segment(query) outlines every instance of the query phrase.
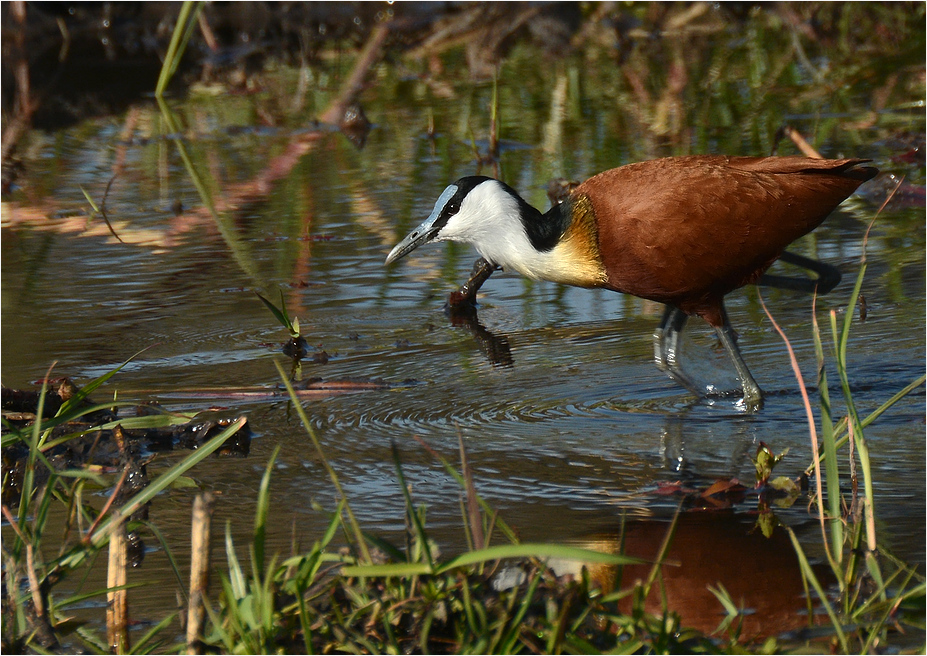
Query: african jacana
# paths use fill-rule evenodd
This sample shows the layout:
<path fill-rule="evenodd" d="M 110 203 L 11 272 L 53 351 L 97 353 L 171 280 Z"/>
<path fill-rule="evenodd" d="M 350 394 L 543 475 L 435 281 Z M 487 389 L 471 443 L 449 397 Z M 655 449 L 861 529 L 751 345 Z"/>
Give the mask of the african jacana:
<path fill-rule="evenodd" d="M 744 406 L 759 407 L 763 396 L 740 353 L 723 304 L 724 295 L 746 284 L 755 283 L 792 242 L 816 228 L 842 201 L 878 172 L 863 159 L 832 160 L 785 157 L 686 156 L 630 164 L 595 175 L 572 190 L 566 200 L 542 215 L 502 181 L 480 176 L 465 176 L 447 187 L 439 197 L 430 216 L 392 250 L 385 261 L 388 265 L 425 243 L 448 240 L 472 244 L 486 261 L 482 273 L 473 273 L 476 289 L 496 268 L 512 269 L 528 277 L 587 288 L 601 287 L 664 303 L 667 307 L 654 338 L 656 364 L 678 382 L 698 393 L 697 387 L 682 370 L 677 357 L 678 338 L 689 316 L 699 315 L 713 327 L 732 360 L 742 384 Z"/>

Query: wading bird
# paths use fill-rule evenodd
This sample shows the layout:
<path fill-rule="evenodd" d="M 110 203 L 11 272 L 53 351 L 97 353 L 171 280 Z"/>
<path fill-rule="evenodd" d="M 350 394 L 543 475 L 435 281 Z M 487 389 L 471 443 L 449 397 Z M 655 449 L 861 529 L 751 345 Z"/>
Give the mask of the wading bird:
<path fill-rule="evenodd" d="M 758 409 L 763 395 L 742 357 L 723 304 L 724 295 L 742 286 L 757 282 L 778 258 L 818 271 L 819 279 L 804 281 L 824 293 L 839 282 L 839 273 L 832 267 L 783 251 L 789 244 L 816 228 L 840 203 L 879 171 L 861 159 L 826 160 L 797 157 L 737 157 L 697 155 L 633 163 L 597 174 L 571 190 L 565 200 L 542 215 L 505 182 L 482 176 L 466 176 L 445 188 L 429 217 L 390 251 L 385 264 L 391 264 L 424 243 L 442 241 L 470 243 L 482 256 L 471 279 L 450 302 L 473 302 L 479 286 L 498 268 L 517 271 L 527 277 L 587 288 L 604 288 L 660 302 L 667 306 L 654 340 L 656 364 L 676 381 L 698 394 L 705 393 L 684 373 L 678 358 L 679 338 L 689 316 L 699 315 L 713 327 L 733 362 L 743 387 L 743 405 Z"/>

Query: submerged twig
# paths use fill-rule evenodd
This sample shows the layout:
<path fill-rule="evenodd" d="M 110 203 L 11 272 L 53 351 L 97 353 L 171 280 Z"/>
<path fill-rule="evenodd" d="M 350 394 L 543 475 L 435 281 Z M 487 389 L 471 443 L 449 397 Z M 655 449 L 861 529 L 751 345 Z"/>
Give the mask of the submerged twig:
<path fill-rule="evenodd" d="M 111 233 L 120 243 L 125 243 L 119 236 L 110 222 L 106 213 L 106 201 L 110 191 L 111 187 L 117 176 L 115 172 L 107 183 L 101 203 L 99 211 Z"/>

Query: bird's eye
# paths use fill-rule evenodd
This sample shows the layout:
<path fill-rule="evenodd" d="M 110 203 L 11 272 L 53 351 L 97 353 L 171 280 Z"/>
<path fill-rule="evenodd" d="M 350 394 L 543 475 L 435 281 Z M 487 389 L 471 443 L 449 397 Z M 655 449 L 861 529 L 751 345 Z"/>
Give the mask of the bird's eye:
<path fill-rule="evenodd" d="M 446 206 L 446 212 L 449 216 L 457 213 L 460 209 L 460 202 L 456 200 L 451 200 Z"/>

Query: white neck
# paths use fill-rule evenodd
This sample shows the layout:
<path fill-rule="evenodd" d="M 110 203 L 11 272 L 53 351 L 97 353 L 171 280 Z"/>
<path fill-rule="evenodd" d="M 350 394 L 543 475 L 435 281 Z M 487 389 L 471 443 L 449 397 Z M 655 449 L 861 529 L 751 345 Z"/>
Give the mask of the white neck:
<path fill-rule="evenodd" d="M 583 286 L 592 286 L 594 279 L 599 280 L 598 271 L 586 271 L 586 266 L 576 259 L 573 244 L 561 242 L 549 251 L 538 251 L 532 244 L 525 230 L 517 200 L 502 188 L 496 180 L 487 180 L 473 189 L 468 195 L 460 211 L 441 231 L 438 240 L 450 240 L 472 244 L 482 257 L 506 270 L 514 270 L 529 278 Z"/>

